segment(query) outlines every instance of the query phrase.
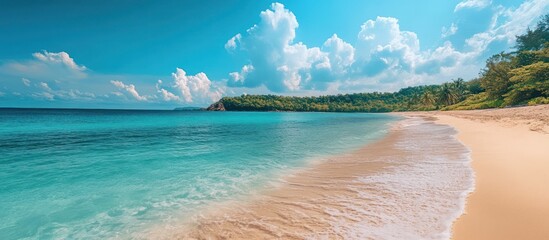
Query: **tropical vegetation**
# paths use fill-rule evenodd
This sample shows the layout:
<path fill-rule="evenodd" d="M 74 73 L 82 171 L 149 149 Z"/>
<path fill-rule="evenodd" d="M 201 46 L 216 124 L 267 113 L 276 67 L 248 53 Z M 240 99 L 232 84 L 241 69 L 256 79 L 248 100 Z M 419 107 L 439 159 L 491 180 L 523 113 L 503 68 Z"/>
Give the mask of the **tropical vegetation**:
<path fill-rule="evenodd" d="M 438 85 L 432 85 L 408 87 L 392 93 L 384 93 L 380 92 L 345 94 L 322 96 L 300 97 L 268 95 L 244 95 L 237 97 L 225 97 L 215 104 L 217 106 L 222 105 L 226 110 L 239 111 L 303 111 L 358 112 L 380 112 L 426 110 L 452 110 L 492 108 L 521 105 L 549 104 L 549 13 L 543 17 L 534 30 L 528 29 L 524 35 L 517 36 L 515 50 L 514 52 L 502 52 L 487 59 L 485 68 L 481 70 L 478 78 L 466 81 L 460 78 Z"/>

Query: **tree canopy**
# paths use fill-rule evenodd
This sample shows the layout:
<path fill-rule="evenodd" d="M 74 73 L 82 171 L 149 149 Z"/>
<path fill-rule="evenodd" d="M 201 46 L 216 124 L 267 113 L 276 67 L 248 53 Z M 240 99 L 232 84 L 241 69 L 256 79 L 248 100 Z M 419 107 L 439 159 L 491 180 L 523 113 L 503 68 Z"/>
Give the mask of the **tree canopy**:
<path fill-rule="evenodd" d="M 471 109 L 501 107 L 515 105 L 549 103 L 549 13 L 538 22 L 535 29 L 527 29 L 526 33 L 517 37 L 515 47 L 517 51 L 508 53 L 503 52 L 492 56 L 486 62 L 485 68 L 481 70 L 479 77 L 466 82 L 460 78 L 438 85 L 432 85 L 408 87 L 392 93 L 382 92 L 343 94 L 327 96 L 300 97 L 267 95 L 244 95 L 237 97 L 225 97 L 213 105 L 223 105 L 225 110 L 242 111 L 294 111 L 347 112 L 377 112 L 450 109 Z"/>

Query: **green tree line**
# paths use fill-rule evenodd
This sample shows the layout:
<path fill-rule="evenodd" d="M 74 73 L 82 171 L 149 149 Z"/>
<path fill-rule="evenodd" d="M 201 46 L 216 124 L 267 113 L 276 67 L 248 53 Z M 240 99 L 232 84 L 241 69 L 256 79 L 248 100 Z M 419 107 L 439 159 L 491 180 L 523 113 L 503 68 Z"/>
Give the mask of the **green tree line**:
<path fill-rule="evenodd" d="M 226 110 L 235 111 L 308 111 L 331 112 L 380 112 L 430 110 L 475 109 L 490 108 L 531 104 L 549 104 L 549 14 L 544 16 L 534 29 L 528 29 L 524 35 L 517 36 L 515 50 L 514 52 L 503 52 L 490 57 L 486 62 L 486 66 L 481 71 L 478 78 L 466 81 L 460 78 L 438 85 L 431 85 L 408 87 L 392 93 L 380 92 L 345 94 L 322 96 L 301 97 L 268 95 L 244 95 L 236 97 L 223 97 L 216 105 L 222 104 Z"/>

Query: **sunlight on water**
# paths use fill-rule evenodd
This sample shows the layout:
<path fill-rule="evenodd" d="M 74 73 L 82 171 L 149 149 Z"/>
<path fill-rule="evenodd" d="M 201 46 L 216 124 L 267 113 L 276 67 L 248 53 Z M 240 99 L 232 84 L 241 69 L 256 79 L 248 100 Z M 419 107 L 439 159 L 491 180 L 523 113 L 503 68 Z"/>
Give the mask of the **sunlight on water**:
<path fill-rule="evenodd" d="M 160 222 L 175 221 L 190 215 L 198 208 L 204 207 L 211 203 L 244 197 L 255 189 L 266 186 L 271 178 L 284 169 L 303 166 L 307 159 L 348 151 L 382 136 L 386 130 L 386 124 L 396 118 L 387 115 L 377 114 L 296 113 L 262 113 L 151 111 L 67 110 L 5 110 L 0 110 L 0 200 L 2 208 L 0 216 L 0 239 L 87 238 L 103 238 L 124 237 L 137 230 Z"/>

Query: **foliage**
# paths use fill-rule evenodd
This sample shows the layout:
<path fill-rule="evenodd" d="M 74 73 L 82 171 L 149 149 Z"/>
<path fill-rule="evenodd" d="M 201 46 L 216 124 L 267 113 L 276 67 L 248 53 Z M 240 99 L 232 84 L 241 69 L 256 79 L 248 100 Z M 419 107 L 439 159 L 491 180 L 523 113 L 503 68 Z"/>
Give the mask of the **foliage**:
<path fill-rule="evenodd" d="M 549 63 L 540 61 L 526 66 L 514 69 L 510 72 L 511 76 L 510 80 L 513 84 L 510 91 L 504 95 L 506 104 L 509 105 L 513 105 L 518 104 L 527 100 L 539 97 L 549 97 Z"/>
<path fill-rule="evenodd" d="M 488 59 L 486 63 L 486 68 L 482 70 L 481 75 L 481 85 L 487 93 L 490 99 L 494 99 L 501 98 L 503 94 L 507 92 L 510 85 L 510 78 L 509 73 L 512 68 L 511 58 L 511 54 L 504 53 L 500 53 L 493 56 Z"/>
<path fill-rule="evenodd" d="M 516 43 L 517 41 L 516 47 L 518 51 L 526 51 L 539 50 L 544 48 L 545 43 L 549 42 L 549 14 L 543 16 L 541 21 L 539 21 L 535 30 L 528 29 L 526 34 L 517 37 Z"/>
<path fill-rule="evenodd" d="M 549 97 L 539 97 L 532 99 L 528 101 L 528 105 L 532 105 L 545 104 L 549 104 Z"/>
<path fill-rule="evenodd" d="M 502 52 L 491 57 L 486 61 L 486 66 L 481 72 L 479 77 L 467 82 L 460 78 L 440 85 L 435 85 L 408 87 L 392 93 L 383 93 L 379 92 L 367 93 L 341 94 L 332 96 L 299 97 L 267 95 L 243 95 L 239 97 L 224 97 L 218 102 L 223 104 L 226 110 L 241 111 L 294 111 L 347 112 L 379 112 L 429 110 L 459 110 L 493 108 L 521 104 L 549 104 L 549 14 L 543 17 L 534 30 L 528 29 L 525 34 L 517 37 L 517 52 L 509 53 Z"/>
<path fill-rule="evenodd" d="M 481 86 L 481 82 L 480 79 L 476 78 L 478 79 L 473 79 L 467 82 L 466 83 L 467 91 L 471 94 L 477 94 L 485 91 L 485 89 Z"/>
<path fill-rule="evenodd" d="M 447 106 L 455 103 L 465 98 L 468 91 L 467 86 L 462 78 L 442 85 L 419 86 L 404 88 L 397 92 L 391 93 L 382 93 L 378 92 L 368 93 L 343 94 L 331 96 L 297 97 L 287 96 L 265 95 L 243 95 L 239 97 L 224 97 L 220 101 L 224 106 L 226 110 L 239 111 L 293 111 L 346 112 L 383 112 L 398 111 L 421 110 L 435 110 L 442 106 Z"/>
<path fill-rule="evenodd" d="M 482 92 L 484 93 L 475 94 L 468 96 L 465 100 L 454 105 L 448 106 L 442 109 L 443 110 L 467 110 L 478 109 L 497 108 L 502 106 L 503 104 L 503 100 L 498 99 L 494 100 L 489 100 L 486 92 Z"/>

